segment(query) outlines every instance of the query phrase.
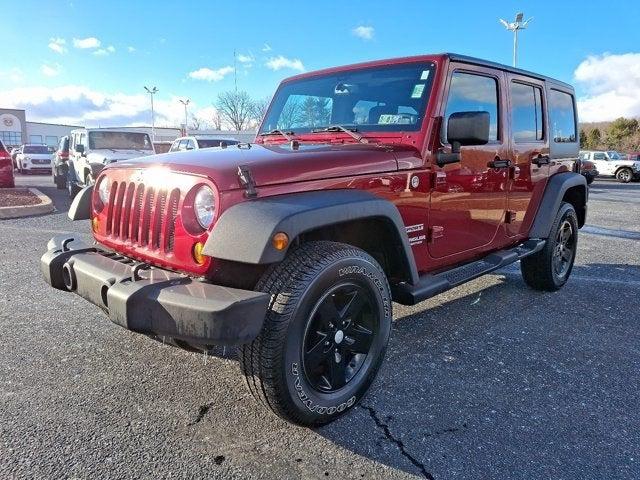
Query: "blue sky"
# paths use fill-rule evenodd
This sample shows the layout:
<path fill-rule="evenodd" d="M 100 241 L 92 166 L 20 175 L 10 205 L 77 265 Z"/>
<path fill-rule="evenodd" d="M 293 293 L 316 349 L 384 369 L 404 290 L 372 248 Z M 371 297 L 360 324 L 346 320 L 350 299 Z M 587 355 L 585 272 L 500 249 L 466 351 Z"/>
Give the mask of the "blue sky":
<path fill-rule="evenodd" d="M 75 1 L 23 1 L 11 3 L 11 19 L 3 18 L 4 47 L 0 69 L 0 107 L 26 107 L 28 119 L 93 124 L 133 124 L 145 122 L 149 115 L 143 85 L 158 86 L 159 123 L 178 123 L 183 109 L 176 99 L 187 96 L 193 102 L 192 111 L 206 118 L 219 92 L 234 88 L 233 51 L 237 51 L 237 86 L 257 98 L 269 97 L 281 79 L 298 72 L 373 59 L 433 52 L 451 51 L 511 63 L 512 36 L 498 22 L 499 16 L 510 20 L 518 10 L 535 19 L 521 37 L 519 66 L 574 83 L 581 98 L 581 115 L 589 120 L 623 115 L 640 115 L 640 1 L 514 1 L 492 2 L 377 1 L 271 2 L 246 1 L 230 2 Z"/>

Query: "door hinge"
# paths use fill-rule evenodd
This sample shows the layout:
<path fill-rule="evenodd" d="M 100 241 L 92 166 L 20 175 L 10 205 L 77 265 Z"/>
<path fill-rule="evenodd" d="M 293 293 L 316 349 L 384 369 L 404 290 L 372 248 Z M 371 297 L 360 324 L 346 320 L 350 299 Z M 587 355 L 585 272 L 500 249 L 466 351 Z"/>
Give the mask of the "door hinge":
<path fill-rule="evenodd" d="M 509 224 L 515 222 L 516 218 L 516 211 L 511 210 L 507 210 L 506 213 L 505 218 L 505 222 Z"/>
<path fill-rule="evenodd" d="M 442 226 L 435 225 L 428 228 L 428 242 L 432 243 L 435 239 L 442 238 L 444 235 L 444 227 Z"/>

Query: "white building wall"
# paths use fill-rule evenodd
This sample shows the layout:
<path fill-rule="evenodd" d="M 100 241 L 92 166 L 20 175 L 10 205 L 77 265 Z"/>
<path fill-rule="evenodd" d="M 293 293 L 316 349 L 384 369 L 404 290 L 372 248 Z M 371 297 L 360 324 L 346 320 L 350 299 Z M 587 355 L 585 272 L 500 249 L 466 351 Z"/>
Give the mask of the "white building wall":
<path fill-rule="evenodd" d="M 26 143 L 43 143 L 52 146 L 57 146 L 60 137 L 69 135 L 71 130 L 82 127 L 77 126 L 50 124 L 26 121 L 26 126 L 27 138 L 23 140 Z"/>

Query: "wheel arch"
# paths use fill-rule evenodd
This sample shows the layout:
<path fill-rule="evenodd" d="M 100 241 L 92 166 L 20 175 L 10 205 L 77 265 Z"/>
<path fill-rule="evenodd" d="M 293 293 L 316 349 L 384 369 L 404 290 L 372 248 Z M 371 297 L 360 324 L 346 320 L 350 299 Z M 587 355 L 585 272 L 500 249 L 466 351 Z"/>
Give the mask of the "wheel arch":
<path fill-rule="evenodd" d="M 530 238 L 548 238 L 555 215 L 563 201 L 571 204 L 574 208 L 578 217 L 578 224 L 580 229 L 585 224 L 586 220 L 588 196 L 588 189 L 586 180 L 582 175 L 571 172 L 563 172 L 552 176 L 548 182 L 536 216 L 530 232 Z"/>
<path fill-rule="evenodd" d="M 365 191 L 354 189 L 296 193 L 253 200 L 234 205 L 224 212 L 214 226 L 203 250 L 204 254 L 220 260 L 256 265 L 277 263 L 283 260 L 291 246 L 309 241 L 328 240 L 346 243 L 363 249 L 381 263 L 388 277 L 411 283 L 417 282 L 418 276 L 416 265 L 401 216 L 393 203 Z M 272 244 L 272 236 L 278 232 L 285 232 L 291 240 L 286 250 L 276 250 Z"/>

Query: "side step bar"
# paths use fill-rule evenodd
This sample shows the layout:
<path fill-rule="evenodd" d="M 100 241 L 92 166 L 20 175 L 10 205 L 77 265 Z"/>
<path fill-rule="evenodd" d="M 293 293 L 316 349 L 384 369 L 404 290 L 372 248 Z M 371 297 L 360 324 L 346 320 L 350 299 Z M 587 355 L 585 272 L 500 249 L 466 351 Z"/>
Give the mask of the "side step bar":
<path fill-rule="evenodd" d="M 535 253 L 543 248 L 547 240 L 539 239 L 531 239 L 511 249 L 496 251 L 479 260 L 466 264 L 435 274 L 423 274 L 415 286 L 404 282 L 392 287 L 394 300 L 405 305 L 414 305 L 431 297 L 510 264 Z"/>

